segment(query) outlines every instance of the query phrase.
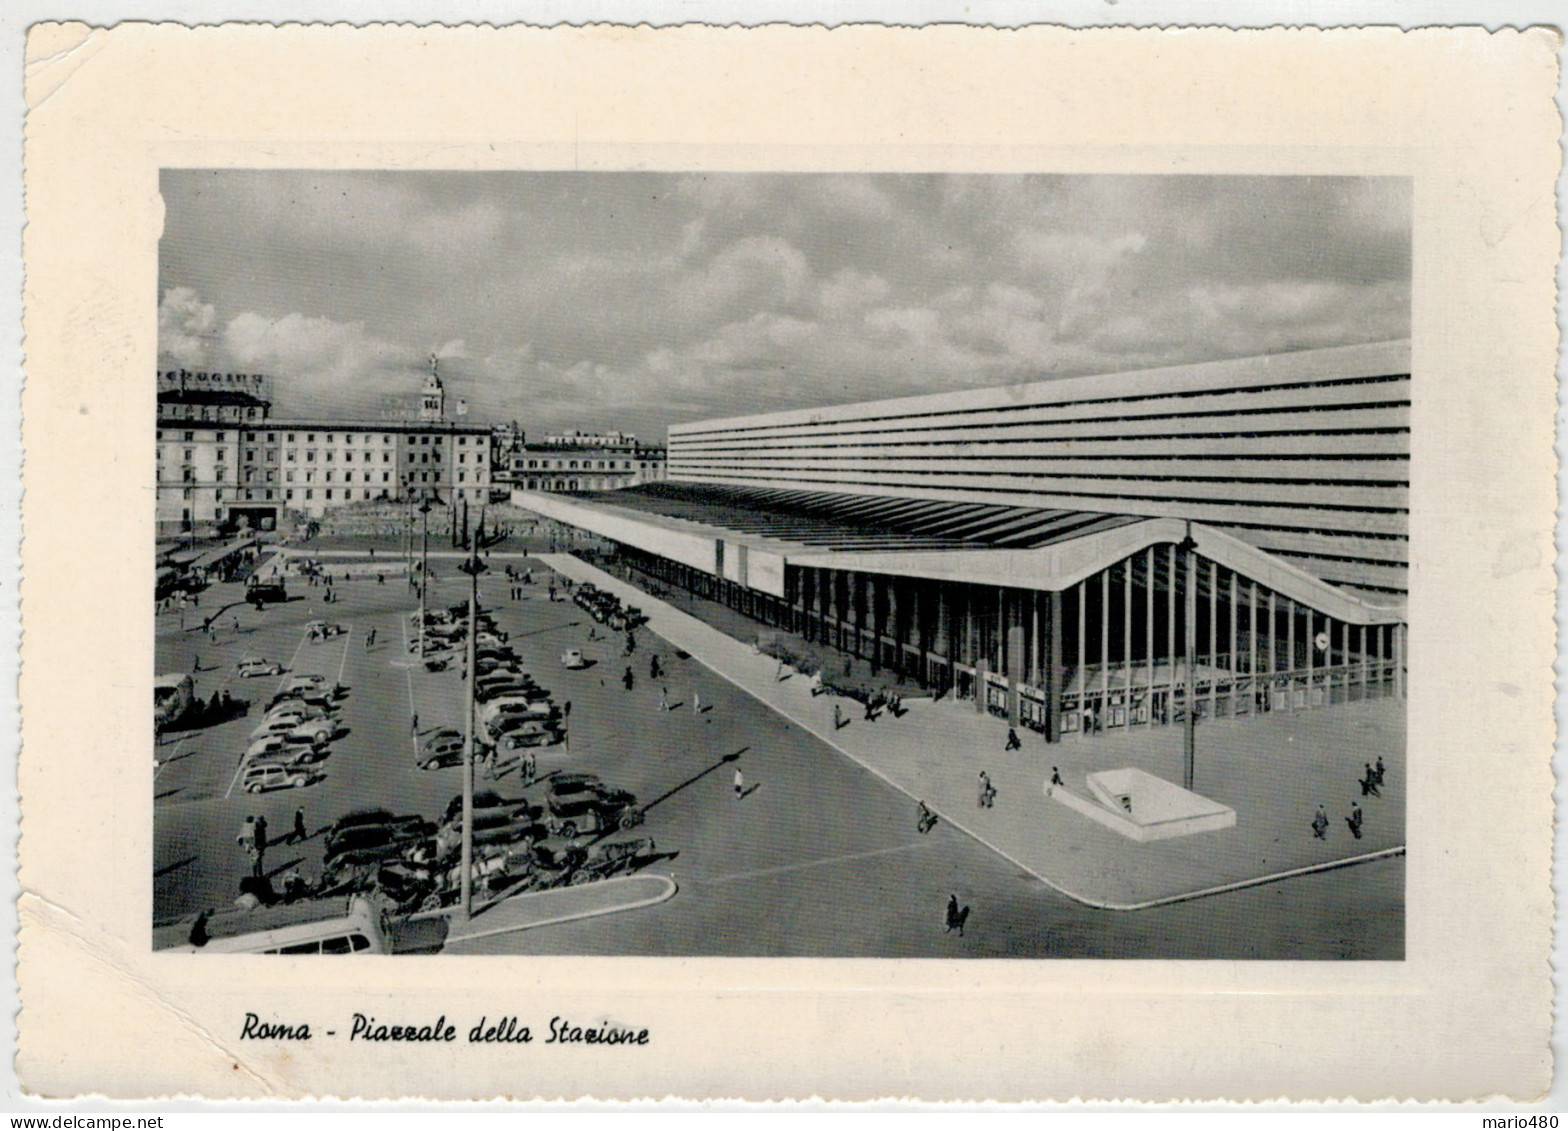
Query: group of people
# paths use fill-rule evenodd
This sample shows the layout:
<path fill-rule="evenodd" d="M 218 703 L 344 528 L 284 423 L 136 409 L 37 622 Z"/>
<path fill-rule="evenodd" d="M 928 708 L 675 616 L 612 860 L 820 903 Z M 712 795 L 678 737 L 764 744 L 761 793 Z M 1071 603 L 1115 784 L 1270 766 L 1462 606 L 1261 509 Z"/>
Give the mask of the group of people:
<path fill-rule="evenodd" d="M 236 842 L 248 855 L 252 868 L 252 877 L 264 877 L 264 862 L 266 852 L 272 842 L 268 839 L 268 827 L 265 815 L 246 815 L 236 837 Z M 294 814 L 292 829 L 280 839 L 281 843 L 294 844 L 308 839 L 303 808 L 297 807 Z"/>
<path fill-rule="evenodd" d="M 1380 755 L 1374 763 L 1364 763 L 1364 773 L 1358 782 L 1362 797 L 1381 797 L 1380 787 L 1384 784 L 1386 772 L 1385 765 Z M 1324 805 L 1319 804 L 1311 823 L 1313 834 L 1316 839 L 1326 840 L 1331 823 Z M 1361 804 L 1353 805 L 1350 814 L 1344 819 L 1354 839 L 1362 839 L 1365 816 Z"/>

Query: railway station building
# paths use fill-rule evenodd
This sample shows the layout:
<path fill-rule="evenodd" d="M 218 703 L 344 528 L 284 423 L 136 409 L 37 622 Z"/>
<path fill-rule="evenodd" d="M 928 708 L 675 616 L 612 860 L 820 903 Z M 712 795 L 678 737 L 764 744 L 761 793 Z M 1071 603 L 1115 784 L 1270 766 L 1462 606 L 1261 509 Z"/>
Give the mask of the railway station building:
<path fill-rule="evenodd" d="M 666 481 L 603 494 L 514 490 L 514 503 L 594 535 L 649 575 L 729 606 L 756 621 L 874 663 L 1058 740 L 1064 734 L 1173 723 L 1183 719 L 1308 710 L 1361 699 L 1405 696 L 1411 347 L 1399 341 L 698 422 L 670 429 Z"/>

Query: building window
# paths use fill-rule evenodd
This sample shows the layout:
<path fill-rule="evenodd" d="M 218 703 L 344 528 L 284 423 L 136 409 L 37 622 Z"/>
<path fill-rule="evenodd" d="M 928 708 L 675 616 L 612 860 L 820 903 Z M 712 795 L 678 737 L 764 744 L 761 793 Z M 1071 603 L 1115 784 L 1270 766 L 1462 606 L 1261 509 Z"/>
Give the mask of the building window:
<path fill-rule="evenodd" d="M 264 493 L 265 500 L 272 501 L 274 497 L 274 493 L 272 489 L 266 489 Z"/>
<path fill-rule="evenodd" d="M 226 480 L 226 468 L 221 466 L 216 468 L 215 475 L 216 481 L 223 482 Z"/>
<path fill-rule="evenodd" d="M 245 458 L 249 462 L 255 462 L 256 458 L 256 449 L 247 449 Z"/>
<path fill-rule="evenodd" d="M 266 462 L 276 462 L 278 454 L 277 448 L 267 448 L 265 455 Z"/>
<path fill-rule="evenodd" d="M 276 442 L 276 434 L 271 432 L 266 434 L 266 441 L 268 444 L 272 444 Z"/>
<path fill-rule="evenodd" d="M 306 443 L 314 443 L 316 438 L 314 433 L 310 433 L 312 434 L 307 434 Z"/>
<path fill-rule="evenodd" d="M 224 442 L 225 434 L 223 431 L 217 431 L 214 436 L 215 441 L 220 443 Z"/>
<path fill-rule="evenodd" d="M 313 499 L 313 489 L 306 488 L 305 493 L 305 497 L 308 501 Z"/>
<path fill-rule="evenodd" d="M 295 472 L 292 470 L 287 470 L 285 474 L 287 482 L 294 482 L 295 478 Z"/>
<path fill-rule="evenodd" d="M 265 478 L 266 482 L 275 482 L 275 469 L 267 469 L 265 473 Z"/>
<path fill-rule="evenodd" d="M 188 487 L 182 489 L 182 497 L 187 500 L 192 498 L 192 489 Z"/>
<path fill-rule="evenodd" d="M 294 498 L 294 490 L 290 488 L 286 490 L 286 500 L 291 502 Z"/>
<path fill-rule="evenodd" d="M 333 462 L 334 456 L 333 451 L 329 450 L 324 453 L 324 458 L 325 462 Z"/>
<path fill-rule="evenodd" d="M 383 471 L 382 478 L 382 482 L 389 482 L 389 473 Z"/>
<path fill-rule="evenodd" d="M 186 448 L 183 452 L 183 459 L 188 462 L 192 460 L 194 456 L 194 450 L 190 448 Z"/>
<path fill-rule="evenodd" d="M 391 453 L 383 453 L 383 463 L 390 462 L 391 457 Z"/>
<path fill-rule="evenodd" d="M 334 482 L 334 472 L 329 470 L 325 474 L 326 482 Z"/>
<path fill-rule="evenodd" d="M 330 501 L 333 497 L 333 491 L 331 488 L 327 488 L 325 492 L 325 498 Z"/>
<path fill-rule="evenodd" d="M 290 443 L 294 443 L 296 439 L 295 433 L 288 433 L 286 436 L 286 442 Z"/>
<path fill-rule="evenodd" d="M 216 459 L 219 461 L 226 461 L 227 448 L 218 448 L 216 451 Z"/>
<path fill-rule="evenodd" d="M 306 450 L 305 457 L 307 462 L 314 462 L 315 458 L 315 454 L 314 450 Z"/>

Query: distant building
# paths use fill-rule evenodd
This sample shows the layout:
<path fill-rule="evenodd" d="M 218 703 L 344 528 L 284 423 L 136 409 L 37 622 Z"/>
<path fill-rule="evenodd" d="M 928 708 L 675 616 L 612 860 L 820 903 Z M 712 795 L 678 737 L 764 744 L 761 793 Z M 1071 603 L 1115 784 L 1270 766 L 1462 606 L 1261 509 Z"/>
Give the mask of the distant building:
<path fill-rule="evenodd" d="M 159 374 L 157 438 L 157 520 L 161 531 L 189 530 L 207 524 L 273 529 L 285 511 L 317 518 L 329 509 L 355 503 L 427 498 L 444 503 L 462 499 L 474 504 L 486 502 L 490 490 L 490 427 L 454 423 L 444 420 L 445 395 L 433 366 L 417 421 L 344 421 L 272 418 L 266 379 L 255 375 L 190 374 L 184 371 Z"/>
<path fill-rule="evenodd" d="M 664 480 L 666 451 L 663 447 L 638 444 L 634 435 L 622 432 L 588 433 L 570 430 L 561 434 L 549 435 L 537 444 L 520 443 L 509 458 L 509 477 L 512 484 L 520 489 L 553 492 L 593 492 L 614 490 Z"/>

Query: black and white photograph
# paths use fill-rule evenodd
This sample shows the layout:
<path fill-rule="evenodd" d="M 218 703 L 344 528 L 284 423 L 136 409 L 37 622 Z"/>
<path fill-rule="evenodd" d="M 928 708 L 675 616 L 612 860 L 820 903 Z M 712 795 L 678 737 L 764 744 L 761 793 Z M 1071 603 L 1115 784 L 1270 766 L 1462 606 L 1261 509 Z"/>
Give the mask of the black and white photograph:
<path fill-rule="evenodd" d="M 1405 958 L 1412 352 L 1412 180 L 1407 176 L 310 170 L 165 166 L 156 271 L 156 515 L 151 949 L 199 953 L 824 958 L 1385 960 Z"/>

